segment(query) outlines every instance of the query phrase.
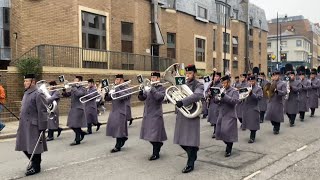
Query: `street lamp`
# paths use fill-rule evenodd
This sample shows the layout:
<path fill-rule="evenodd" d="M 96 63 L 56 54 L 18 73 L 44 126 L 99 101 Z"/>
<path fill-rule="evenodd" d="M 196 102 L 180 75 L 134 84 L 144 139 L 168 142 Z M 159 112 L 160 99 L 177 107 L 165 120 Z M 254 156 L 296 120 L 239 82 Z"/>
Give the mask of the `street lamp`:
<path fill-rule="evenodd" d="M 277 56 L 273 54 L 271 57 L 272 60 L 274 61 L 275 60 Z M 276 65 L 276 70 L 278 70 L 278 62 Z"/>
<path fill-rule="evenodd" d="M 227 13 L 229 13 L 230 13 L 229 11 L 227 12 L 228 4 L 227 5 L 228 1 L 226 0 L 225 1 L 225 16 L 224 29 L 225 27 L 224 36 L 224 56 L 223 65 L 224 69 L 223 70 L 225 75 L 225 73 L 227 68 L 229 69 L 226 59 L 227 48 L 225 47 L 227 47 L 226 43 L 227 39 Z M 226 62 L 226 66 L 225 64 Z"/>
<path fill-rule="evenodd" d="M 282 27 L 280 22 L 279 24 L 279 16 L 277 11 L 277 67 L 278 69 L 279 60 L 279 56 L 280 56 L 281 56 L 282 46 L 281 42 L 282 40 Z M 287 15 L 286 14 L 284 18 L 281 19 L 285 20 L 287 19 Z M 279 40 L 280 39 L 280 55 L 279 54 Z M 279 26 L 280 28 L 280 34 L 279 34 Z M 280 38 L 279 37 L 279 35 L 280 35 Z"/>

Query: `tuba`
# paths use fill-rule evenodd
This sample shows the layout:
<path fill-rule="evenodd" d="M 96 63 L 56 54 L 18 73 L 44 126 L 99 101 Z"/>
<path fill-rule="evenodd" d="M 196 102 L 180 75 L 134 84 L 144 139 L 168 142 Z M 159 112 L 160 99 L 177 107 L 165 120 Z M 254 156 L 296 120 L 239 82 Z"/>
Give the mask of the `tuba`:
<path fill-rule="evenodd" d="M 38 90 L 43 93 L 46 97 L 46 99 L 52 98 L 51 97 L 51 96 L 48 90 L 48 88 L 45 80 L 41 80 L 36 83 Z M 56 111 L 57 107 L 57 103 L 58 102 L 54 101 L 50 104 L 48 104 L 47 109 L 47 111 L 49 115 L 49 119 L 53 119 L 54 117 L 54 112 Z"/>
<path fill-rule="evenodd" d="M 175 83 L 175 78 L 176 76 L 180 76 L 180 73 L 178 71 L 180 66 L 177 62 L 166 69 L 164 73 L 164 80 L 172 84 L 173 85 L 166 89 L 166 97 L 172 104 L 176 104 L 176 102 L 181 100 L 193 94 L 192 90 L 185 84 L 177 86 L 175 86 L 176 82 Z M 184 106 L 178 109 L 184 116 L 191 119 L 196 117 L 200 115 L 202 110 L 202 105 L 201 101 L 198 101 L 188 106 Z"/>

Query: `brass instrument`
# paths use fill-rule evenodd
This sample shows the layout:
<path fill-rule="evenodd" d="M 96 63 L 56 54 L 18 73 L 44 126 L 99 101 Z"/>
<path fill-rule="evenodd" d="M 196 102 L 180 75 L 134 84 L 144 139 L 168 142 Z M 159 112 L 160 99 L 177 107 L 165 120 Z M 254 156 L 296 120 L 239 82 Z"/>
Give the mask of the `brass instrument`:
<path fill-rule="evenodd" d="M 46 81 L 45 80 L 41 80 L 37 82 L 36 85 L 39 91 L 43 93 L 46 97 L 46 99 L 52 98 L 51 97 L 51 96 L 48 90 L 48 85 Z M 47 105 L 47 111 L 49 115 L 49 119 L 53 119 L 54 118 L 54 114 L 53 114 L 57 108 L 57 103 L 58 102 L 54 101 L 52 103 Z"/>
<path fill-rule="evenodd" d="M 169 67 L 165 70 L 164 79 L 173 85 L 166 89 L 166 96 L 169 101 L 173 104 L 176 104 L 177 101 L 180 101 L 185 98 L 193 94 L 192 90 L 185 84 L 183 84 L 178 86 L 174 85 L 176 84 L 175 77 L 177 76 L 181 76 L 179 72 L 178 72 L 181 67 L 177 62 Z M 190 118 L 194 118 L 200 115 L 202 110 L 202 105 L 201 101 L 198 101 L 188 106 L 184 106 L 178 109 L 185 117 Z"/>
<path fill-rule="evenodd" d="M 252 84 L 250 87 L 240 88 L 239 91 L 239 100 L 243 100 L 247 98 L 247 96 L 248 98 L 252 90 Z"/>
<path fill-rule="evenodd" d="M 97 92 L 99 91 L 95 91 L 93 92 L 92 92 L 83 96 L 79 98 L 79 101 L 83 104 L 92 100 L 100 98 L 102 96 Z M 96 95 L 95 96 L 85 100 L 84 99 L 92 95 L 94 94 L 98 94 Z"/>
<path fill-rule="evenodd" d="M 210 89 L 212 96 L 216 98 L 216 100 L 221 101 L 222 97 L 222 94 L 225 93 L 225 88 L 221 87 L 222 88 L 218 87 L 211 87 Z"/>

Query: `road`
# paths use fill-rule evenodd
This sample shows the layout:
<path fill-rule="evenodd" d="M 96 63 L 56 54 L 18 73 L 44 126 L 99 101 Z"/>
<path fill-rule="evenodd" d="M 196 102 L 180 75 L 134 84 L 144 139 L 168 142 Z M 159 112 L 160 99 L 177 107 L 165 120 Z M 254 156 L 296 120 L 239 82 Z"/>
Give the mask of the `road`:
<path fill-rule="evenodd" d="M 270 122 L 263 123 L 261 129 L 257 134 L 256 144 L 248 144 L 250 131 L 239 131 L 239 142 L 235 143 L 233 153 L 229 159 L 224 157 L 225 146 L 223 142 L 211 139 L 212 128 L 205 120 L 201 120 L 201 144 L 194 172 L 182 175 L 181 171 L 186 163 L 186 156 L 181 148 L 173 143 L 175 117 L 174 113 L 164 115 L 168 139 L 163 146 L 160 159 L 151 162 L 147 160 L 152 151 L 151 144 L 139 139 L 141 120 L 136 120 L 129 128 L 129 139 L 121 152 L 113 154 L 109 152 L 114 146 L 115 140 L 105 136 L 105 125 L 100 131 L 86 137 L 80 146 L 68 146 L 75 137 L 72 131 L 64 131 L 61 136 L 54 141 L 48 142 L 49 151 L 43 154 L 42 173 L 31 177 L 23 177 L 28 162 L 23 153 L 14 151 L 15 139 L 4 140 L 0 141 L 0 179 L 117 179 L 135 179 L 144 180 L 157 179 L 161 180 L 182 179 L 215 179 L 219 180 L 244 179 L 270 179 L 274 180 L 283 179 L 319 179 L 320 151 L 320 114 L 316 112 L 316 117 L 312 118 L 307 117 L 304 123 L 297 120 L 296 127 L 290 128 L 287 118 L 282 126 L 279 135 L 273 135 Z"/>

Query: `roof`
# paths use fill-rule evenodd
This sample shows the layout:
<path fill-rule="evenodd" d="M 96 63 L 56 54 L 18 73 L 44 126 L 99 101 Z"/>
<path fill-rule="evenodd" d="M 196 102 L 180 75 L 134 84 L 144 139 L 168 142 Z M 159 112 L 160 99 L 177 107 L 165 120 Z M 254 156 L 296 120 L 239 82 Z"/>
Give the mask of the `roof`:
<path fill-rule="evenodd" d="M 208 9 L 209 17 L 209 21 L 213 23 L 218 23 L 216 6 L 217 2 L 225 2 L 225 0 L 176 0 L 176 9 L 177 11 L 185 13 L 192 16 L 196 16 L 196 14 L 197 8 L 196 10 L 197 5 L 199 5 Z M 249 17 L 252 18 L 254 27 L 260 28 L 260 21 L 261 23 L 261 29 L 265 31 L 268 31 L 268 23 L 266 19 L 265 11 L 261 8 L 251 3 L 249 3 Z M 244 1 L 242 0 L 228 0 L 228 3 L 231 7 L 231 16 L 235 15 L 234 14 L 234 10 L 238 10 L 238 16 L 240 21 L 244 22 L 248 21 L 246 19 L 246 3 L 240 3 Z M 164 6 L 162 7 L 167 7 L 169 3 L 173 1 L 174 0 L 159 0 L 159 2 Z"/>

